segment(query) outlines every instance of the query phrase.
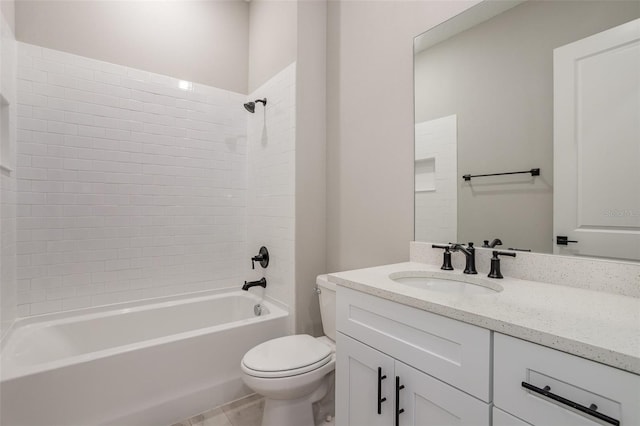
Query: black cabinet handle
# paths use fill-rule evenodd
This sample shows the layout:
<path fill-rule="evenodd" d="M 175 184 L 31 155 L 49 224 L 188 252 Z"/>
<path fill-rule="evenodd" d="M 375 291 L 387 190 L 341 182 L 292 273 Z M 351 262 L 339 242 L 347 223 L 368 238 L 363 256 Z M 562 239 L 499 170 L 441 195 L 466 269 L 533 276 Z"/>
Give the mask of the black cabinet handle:
<path fill-rule="evenodd" d="M 382 407 L 382 403 L 386 401 L 386 397 L 382 397 L 382 380 L 386 379 L 387 377 L 386 375 L 382 375 L 382 368 L 378 366 L 378 386 L 377 407 L 377 412 L 380 416 Z"/>
<path fill-rule="evenodd" d="M 596 411 L 597 407 L 594 403 L 589 407 L 587 407 L 550 392 L 550 387 L 546 386 L 542 389 L 523 381 L 521 386 L 531 391 L 542 395 L 560 403 L 568 406 L 612 425 L 617 426 L 621 425 L 619 421 Z"/>
<path fill-rule="evenodd" d="M 405 410 L 400 408 L 399 406 L 400 402 L 400 390 L 404 389 L 405 387 L 404 385 L 400 385 L 400 380 L 399 376 L 396 376 L 395 381 L 396 381 L 395 386 L 395 398 L 396 402 L 395 421 L 395 426 L 399 426 L 399 415 L 405 411 Z"/>
<path fill-rule="evenodd" d="M 559 245 L 568 245 L 568 243 L 578 243 L 578 241 L 574 240 L 569 240 L 567 236 L 557 236 L 556 239 L 556 244 Z"/>

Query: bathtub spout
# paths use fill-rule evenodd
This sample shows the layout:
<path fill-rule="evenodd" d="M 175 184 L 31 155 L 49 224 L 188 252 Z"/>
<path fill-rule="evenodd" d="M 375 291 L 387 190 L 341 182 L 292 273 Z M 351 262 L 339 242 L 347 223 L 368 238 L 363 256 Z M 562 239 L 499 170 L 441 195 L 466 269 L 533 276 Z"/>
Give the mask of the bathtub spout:
<path fill-rule="evenodd" d="M 255 281 L 251 281 L 249 282 L 245 281 L 243 287 L 242 285 L 242 290 L 246 291 L 250 288 L 255 286 L 259 286 L 265 288 L 266 288 L 267 283 L 265 278 L 263 277 L 262 279 Z"/>

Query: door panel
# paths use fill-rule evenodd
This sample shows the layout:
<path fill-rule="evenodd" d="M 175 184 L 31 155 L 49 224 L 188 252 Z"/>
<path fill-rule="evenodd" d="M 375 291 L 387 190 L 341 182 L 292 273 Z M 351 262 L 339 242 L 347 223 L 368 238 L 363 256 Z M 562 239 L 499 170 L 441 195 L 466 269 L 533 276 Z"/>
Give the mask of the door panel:
<path fill-rule="evenodd" d="M 555 245 L 555 253 L 640 260 L 640 152 L 640 19 L 555 49 L 554 57 L 554 236 L 562 235 L 578 241 L 567 246 Z"/>

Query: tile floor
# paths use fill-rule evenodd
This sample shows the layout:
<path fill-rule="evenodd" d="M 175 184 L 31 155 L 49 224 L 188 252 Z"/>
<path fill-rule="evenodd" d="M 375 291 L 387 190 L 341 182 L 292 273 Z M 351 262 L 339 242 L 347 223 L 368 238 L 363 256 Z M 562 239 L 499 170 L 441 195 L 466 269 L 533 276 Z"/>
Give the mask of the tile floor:
<path fill-rule="evenodd" d="M 256 393 L 247 397 L 208 411 L 173 425 L 171 426 L 260 426 L 264 407 L 264 398 Z M 334 422 L 332 418 L 327 421 L 319 422 L 319 426 L 333 426 Z"/>
<path fill-rule="evenodd" d="M 264 398 L 256 393 L 247 397 L 220 407 L 208 411 L 173 425 L 171 426 L 260 426 L 264 404 Z"/>

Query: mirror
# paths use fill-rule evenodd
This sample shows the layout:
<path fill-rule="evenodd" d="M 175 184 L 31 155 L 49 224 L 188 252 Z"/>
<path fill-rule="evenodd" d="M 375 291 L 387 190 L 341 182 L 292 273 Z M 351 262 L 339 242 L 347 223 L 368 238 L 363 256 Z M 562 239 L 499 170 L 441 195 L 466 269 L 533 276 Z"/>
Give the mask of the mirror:
<path fill-rule="evenodd" d="M 415 241 L 462 242 L 474 241 L 478 247 L 485 240 L 502 239 L 501 249 L 513 248 L 545 253 L 571 254 L 640 261 L 640 160 L 639 106 L 640 42 L 636 40 L 609 51 L 624 52 L 635 68 L 618 64 L 632 84 L 620 90 L 623 100 L 604 100 L 587 104 L 600 106 L 599 114 L 611 114 L 609 129 L 609 136 L 624 127 L 626 136 L 619 139 L 593 137 L 594 142 L 578 140 L 581 163 L 576 166 L 564 158 L 553 158 L 563 126 L 577 130 L 581 139 L 591 128 L 586 117 L 577 125 L 563 125 L 563 96 L 577 102 L 587 97 L 582 93 L 562 95 L 562 87 L 572 88 L 575 84 L 558 80 L 563 61 L 572 66 L 568 58 L 575 44 L 610 29 L 626 24 L 640 31 L 640 2 L 609 0 L 587 1 L 497 1 L 483 2 L 419 36 L 414 41 L 415 113 Z M 597 80 L 597 66 L 580 62 L 575 68 L 585 75 L 596 74 L 583 87 L 607 88 L 608 95 L 616 91 L 617 77 L 601 82 Z M 574 199 L 568 209 L 579 222 L 573 227 L 554 229 L 554 207 L 566 204 L 565 200 Z M 599 252 L 579 246 L 594 235 L 600 236 L 599 226 L 610 233 L 625 234 L 624 248 L 612 240 L 595 239 Z M 576 195 L 558 201 L 560 180 L 566 176 L 578 176 Z M 583 242 L 557 245 L 558 235 Z M 576 104 L 569 111 L 589 109 L 583 104 Z M 619 102 L 631 109 L 621 113 L 617 107 Z M 481 175 L 512 172 L 525 173 L 475 177 Z M 463 175 L 473 176 L 467 182 Z"/>

